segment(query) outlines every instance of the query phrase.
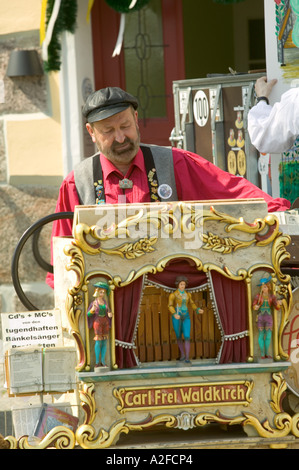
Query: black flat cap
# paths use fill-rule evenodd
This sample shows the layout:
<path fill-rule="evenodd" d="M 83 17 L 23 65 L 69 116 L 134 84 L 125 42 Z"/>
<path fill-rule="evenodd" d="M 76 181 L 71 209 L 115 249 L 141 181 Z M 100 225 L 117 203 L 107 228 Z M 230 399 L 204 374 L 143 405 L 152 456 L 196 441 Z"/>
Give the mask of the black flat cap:
<path fill-rule="evenodd" d="M 132 105 L 135 110 L 138 106 L 138 101 L 134 96 L 117 87 L 106 87 L 108 88 L 101 89 L 89 95 L 82 110 L 83 114 L 89 123 L 91 123 L 105 119 L 126 109 L 131 105 Z"/>

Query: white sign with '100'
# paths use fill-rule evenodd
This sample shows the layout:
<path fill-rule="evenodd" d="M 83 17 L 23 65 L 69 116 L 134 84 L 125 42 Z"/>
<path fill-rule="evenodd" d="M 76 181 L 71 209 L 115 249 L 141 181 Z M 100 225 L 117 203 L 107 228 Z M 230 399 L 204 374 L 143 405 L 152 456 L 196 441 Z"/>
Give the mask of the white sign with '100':
<path fill-rule="evenodd" d="M 193 101 L 193 111 L 195 120 L 197 124 L 201 127 L 205 126 L 208 120 L 209 116 L 209 104 L 208 99 L 206 95 L 203 90 L 198 90 L 195 95 Z"/>

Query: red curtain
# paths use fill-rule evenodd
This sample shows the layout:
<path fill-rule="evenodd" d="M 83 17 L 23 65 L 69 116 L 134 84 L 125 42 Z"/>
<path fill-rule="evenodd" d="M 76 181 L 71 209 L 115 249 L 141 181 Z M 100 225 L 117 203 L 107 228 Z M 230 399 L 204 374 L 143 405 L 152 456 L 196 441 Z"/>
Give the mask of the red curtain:
<path fill-rule="evenodd" d="M 143 277 L 141 277 L 127 286 L 115 289 L 115 295 L 114 299 L 115 303 L 115 328 L 116 350 L 116 362 L 119 368 L 129 368 L 135 366 L 137 363 L 132 343 L 135 330 L 143 284 Z M 122 344 L 117 344 L 118 340 Z"/>
<path fill-rule="evenodd" d="M 116 351 L 116 362 L 119 368 L 130 368 L 136 366 L 137 362 L 133 347 L 133 340 L 138 314 L 143 285 L 143 276 L 127 286 L 115 289 L 114 297 L 115 307 L 115 329 Z M 169 263 L 162 272 L 154 275 L 148 273 L 148 279 L 158 283 L 158 284 L 170 287 L 175 287 L 175 280 L 178 275 L 186 275 L 189 280 L 188 287 L 197 287 L 207 282 L 207 276 L 196 269 L 195 263 L 189 260 L 177 260 Z"/>
<path fill-rule="evenodd" d="M 247 299 L 245 282 L 230 280 L 216 271 L 211 271 L 211 281 L 219 318 L 224 336 L 219 363 L 246 362 L 248 354 L 247 323 Z M 116 350 L 116 361 L 119 368 L 130 368 L 136 366 L 137 362 L 132 343 L 135 331 L 143 285 L 143 276 L 127 286 L 115 289 L 115 328 Z M 147 275 L 149 281 L 168 287 L 175 287 L 175 280 L 178 275 L 184 275 L 189 279 L 188 288 L 199 287 L 207 282 L 206 274 L 198 271 L 195 264 L 190 260 L 176 260 L 169 263 L 161 273 Z"/>
<path fill-rule="evenodd" d="M 248 356 L 247 321 L 247 304 L 246 285 L 244 281 L 237 281 L 226 278 L 216 271 L 211 271 L 211 277 L 216 304 L 224 335 L 223 343 L 221 348 L 220 363 L 245 362 Z"/>
<path fill-rule="evenodd" d="M 191 260 L 183 259 L 175 260 L 168 263 L 162 273 L 148 274 L 147 276 L 148 280 L 167 287 L 176 288 L 175 283 L 176 277 L 182 275 L 186 276 L 188 279 L 188 288 L 195 288 L 207 283 L 207 278 L 206 274 L 201 272 L 197 270 L 195 263 Z"/>

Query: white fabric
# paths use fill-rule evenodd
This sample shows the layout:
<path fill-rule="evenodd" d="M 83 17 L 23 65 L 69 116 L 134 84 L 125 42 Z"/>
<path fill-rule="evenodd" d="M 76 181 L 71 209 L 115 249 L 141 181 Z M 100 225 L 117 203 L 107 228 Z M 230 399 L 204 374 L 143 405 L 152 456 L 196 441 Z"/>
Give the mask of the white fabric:
<path fill-rule="evenodd" d="M 282 95 L 280 102 L 275 103 L 273 106 L 267 105 L 265 101 L 261 101 L 249 111 L 248 118 L 248 130 L 252 144 L 262 153 L 281 153 L 290 149 L 299 134 L 299 88 L 292 88 Z"/>
<path fill-rule="evenodd" d="M 116 43 L 112 56 L 113 57 L 120 55 L 122 47 L 124 34 L 125 30 L 126 14 L 122 13 L 120 17 L 120 24 L 118 37 Z"/>
<path fill-rule="evenodd" d="M 56 20 L 58 16 L 61 4 L 61 0 L 55 0 L 50 19 L 48 25 L 45 39 L 44 40 L 42 46 L 42 56 L 43 60 L 47 62 L 48 60 L 48 47 L 51 41 L 54 27 L 55 25 Z"/>

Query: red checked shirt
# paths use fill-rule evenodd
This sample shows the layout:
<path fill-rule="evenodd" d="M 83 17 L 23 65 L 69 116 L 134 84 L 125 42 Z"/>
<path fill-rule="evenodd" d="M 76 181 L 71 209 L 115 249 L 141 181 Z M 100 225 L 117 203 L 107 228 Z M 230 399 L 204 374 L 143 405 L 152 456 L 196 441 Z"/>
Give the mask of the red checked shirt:
<path fill-rule="evenodd" d="M 267 202 L 269 212 L 282 211 L 290 209 L 290 202 L 282 198 L 273 198 L 244 178 L 233 175 L 220 169 L 205 159 L 191 152 L 181 149 L 173 148 L 172 151 L 178 200 L 189 201 L 195 200 L 238 199 L 262 198 Z M 124 177 L 105 157 L 101 156 L 106 202 L 110 204 L 117 203 L 150 202 L 150 195 L 142 151 L 140 149 L 125 176 L 133 181 L 133 187 L 124 190 L 119 187 L 119 180 Z M 80 205 L 74 179 L 73 170 L 65 179 L 61 186 L 55 212 L 73 212 L 76 205 Z M 72 235 L 72 220 L 59 220 L 53 224 L 52 236 Z M 47 280 L 48 284 L 53 287 L 53 276 L 48 273 Z"/>

